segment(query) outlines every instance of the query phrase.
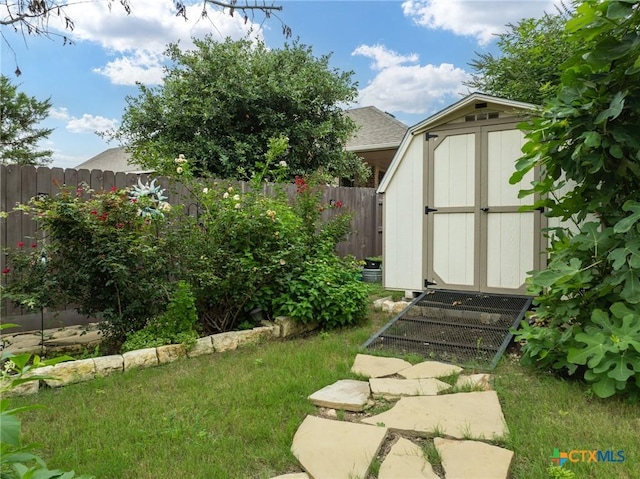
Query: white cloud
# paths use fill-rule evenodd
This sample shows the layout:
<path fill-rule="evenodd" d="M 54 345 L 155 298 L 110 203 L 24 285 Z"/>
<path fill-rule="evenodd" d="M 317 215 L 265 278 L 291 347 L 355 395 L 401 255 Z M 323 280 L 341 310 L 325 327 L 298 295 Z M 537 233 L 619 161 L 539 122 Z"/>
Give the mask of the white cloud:
<path fill-rule="evenodd" d="M 445 63 L 438 65 L 417 65 L 419 58 L 417 54 L 403 55 L 388 49 L 381 45 L 370 46 L 361 45 L 351 54 L 364 56 L 373 59 L 372 69 L 379 71 L 374 78 L 363 88 L 359 90 L 358 103 L 363 106 L 374 105 L 382 110 L 415 114 L 426 114 L 436 110 L 453 95 L 463 94 L 467 89 L 461 84 L 470 77 L 466 71 L 451 64 Z"/>
<path fill-rule="evenodd" d="M 58 108 L 54 107 L 49 110 L 49 115 L 52 119 L 67 121 L 70 117 L 70 116 L 68 112 L 68 109 L 64 107 Z"/>
<path fill-rule="evenodd" d="M 110 119 L 100 116 L 96 116 L 84 113 L 81 118 L 71 118 L 66 125 L 66 129 L 73 133 L 92 133 L 99 131 L 109 130 L 117 127 L 119 122 L 114 119 Z"/>
<path fill-rule="evenodd" d="M 138 50 L 129 55 L 123 55 L 115 60 L 108 62 L 103 68 L 96 68 L 91 71 L 108 77 L 113 84 L 122 85 L 135 85 L 137 81 L 147 85 L 159 84 L 162 83 L 163 73 L 163 57 L 159 54 L 147 51 Z"/>
<path fill-rule="evenodd" d="M 402 7 L 404 15 L 413 19 L 416 24 L 431 29 L 438 29 L 450 31 L 457 35 L 475 37 L 479 44 L 484 45 L 488 44 L 496 35 L 505 31 L 505 25 L 516 22 L 522 18 L 533 17 L 540 17 L 546 12 L 555 13 L 555 5 L 560 5 L 561 0 L 493 0 L 489 1 L 481 0 L 407 0 L 402 3 Z"/>
<path fill-rule="evenodd" d="M 227 37 L 239 39 L 250 34 L 252 38 L 262 38 L 260 26 L 249 19 L 246 23 L 237 12 L 233 17 L 218 10 L 207 6 L 208 18 L 201 18 L 203 1 L 187 1 L 187 22 L 181 17 L 176 17 L 173 0 L 136 0 L 132 5 L 132 12 L 128 16 L 118 1 L 113 3 L 110 11 L 105 2 L 87 2 L 75 4 L 67 8 L 67 13 L 76 23 L 73 32 L 64 29 L 62 21 L 52 17 L 52 25 L 77 42 L 83 41 L 96 43 L 118 57 L 105 65 L 94 69 L 94 72 L 107 76 L 115 84 L 131 85 L 138 81 L 148 84 L 158 83 L 161 78 L 162 55 L 169 43 L 179 42 L 182 48 L 193 47 L 192 38 L 201 38 L 209 34 L 222 40 Z"/>
<path fill-rule="evenodd" d="M 413 53 L 408 55 L 401 55 L 389 49 L 382 45 L 377 45 L 371 46 L 363 44 L 356 48 L 352 54 L 364 56 L 375 60 L 372 69 L 379 70 L 400 65 L 409 62 L 413 63 L 417 62 L 419 58 L 417 54 Z"/>

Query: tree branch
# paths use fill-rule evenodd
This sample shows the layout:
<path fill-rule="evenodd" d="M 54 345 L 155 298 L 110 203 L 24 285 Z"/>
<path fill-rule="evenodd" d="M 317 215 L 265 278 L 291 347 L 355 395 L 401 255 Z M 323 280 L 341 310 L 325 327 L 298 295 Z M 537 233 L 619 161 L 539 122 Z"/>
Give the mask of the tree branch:
<path fill-rule="evenodd" d="M 247 3 L 238 5 L 237 0 L 224 1 L 216 0 L 204 0 L 204 3 L 212 4 L 224 8 L 235 9 L 244 11 L 245 10 L 259 10 L 264 12 L 269 11 L 283 11 L 283 6 L 269 5 L 265 3 L 262 5 L 254 4 L 256 5 L 250 5 Z"/>

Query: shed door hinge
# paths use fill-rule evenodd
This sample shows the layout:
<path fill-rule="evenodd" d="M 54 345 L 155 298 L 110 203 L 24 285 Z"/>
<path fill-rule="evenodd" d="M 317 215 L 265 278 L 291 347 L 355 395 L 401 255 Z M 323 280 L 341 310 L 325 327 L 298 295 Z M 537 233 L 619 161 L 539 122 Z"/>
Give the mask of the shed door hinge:
<path fill-rule="evenodd" d="M 433 208 L 429 208 L 429 206 L 425 206 L 425 214 L 427 214 L 428 215 L 429 213 L 438 211 L 438 209 Z"/>
<path fill-rule="evenodd" d="M 437 138 L 438 136 L 437 134 L 433 134 L 429 132 L 426 132 L 425 135 L 425 140 L 428 141 L 431 139 Z"/>
<path fill-rule="evenodd" d="M 430 286 L 438 284 L 427 279 L 425 279 L 424 282 L 424 287 L 427 288 Z"/>

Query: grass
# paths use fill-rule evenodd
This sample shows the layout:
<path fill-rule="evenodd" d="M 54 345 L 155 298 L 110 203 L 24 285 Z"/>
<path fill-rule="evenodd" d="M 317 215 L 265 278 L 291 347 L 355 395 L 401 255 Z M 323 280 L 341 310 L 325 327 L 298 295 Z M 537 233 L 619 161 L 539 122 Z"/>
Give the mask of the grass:
<path fill-rule="evenodd" d="M 293 436 L 306 415 L 316 412 L 306 396 L 337 380 L 355 377 L 349 370 L 360 345 L 389 318 L 388 314 L 371 312 L 371 321 L 359 327 L 292 340 L 266 343 L 232 352 L 184 360 L 154 368 L 132 371 L 54 390 L 43 390 L 35 396 L 12 399 L 14 407 L 37 403 L 46 405 L 47 409 L 30 411 L 22 415 L 26 440 L 43 444 L 40 451 L 51 467 L 92 474 L 101 479 L 190 477 L 195 478 L 268 478 L 300 469 L 290 450 Z M 632 479 L 640 469 L 640 407 L 618 399 L 602 400 L 590 397 L 584 384 L 530 371 L 506 358 L 496 367 L 494 382 L 510 432 L 503 445 L 516 452 L 511 474 L 515 478 L 546 478 L 553 450 L 624 450 L 626 461 L 622 463 L 568 463 L 564 465 L 582 478 Z"/>
<path fill-rule="evenodd" d="M 504 446 L 516 452 L 511 474 L 515 477 L 548 478 L 547 470 L 554 447 L 565 453 L 574 450 L 624 450 L 626 460 L 620 463 L 600 462 L 566 462 L 564 468 L 576 473 L 575 478 L 620 479 L 631 479 L 640 477 L 640 444 L 638 432 L 640 428 L 640 405 L 630 403 L 618 398 L 604 400 L 593 397 L 586 385 L 576 380 L 563 379 L 548 373 L 536 373 L 522 367 L 512 358 L 504 358 L 495 370 L 494 387 L 498 394 L 510 433 Z"/>

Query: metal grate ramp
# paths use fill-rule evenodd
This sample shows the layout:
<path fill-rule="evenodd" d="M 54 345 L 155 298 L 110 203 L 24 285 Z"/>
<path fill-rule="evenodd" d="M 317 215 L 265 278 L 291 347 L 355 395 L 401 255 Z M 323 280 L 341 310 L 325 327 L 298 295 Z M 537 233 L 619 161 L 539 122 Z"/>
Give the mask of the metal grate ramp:
<path fill-rule="evenodd" d="M 512 339 L 511 328 L 517 328 L 532 302 L 532 297 L 509 295 L 432 289 L 424 292 L 418 297 L 403 311 L 389 322 L 362 346 L 369 351 L 382 351 L 396 355 L 417 354 L 425 358 L 484 369 L 493 369 Z"/>

